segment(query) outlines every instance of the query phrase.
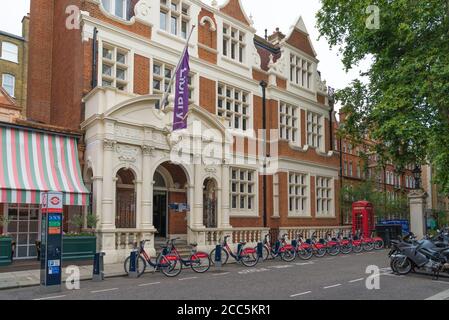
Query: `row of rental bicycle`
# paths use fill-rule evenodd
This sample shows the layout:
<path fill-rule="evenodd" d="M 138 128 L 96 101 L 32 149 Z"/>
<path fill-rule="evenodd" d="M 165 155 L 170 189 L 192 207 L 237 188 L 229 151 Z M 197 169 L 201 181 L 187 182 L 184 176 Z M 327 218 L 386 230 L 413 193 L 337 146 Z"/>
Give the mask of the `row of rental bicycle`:
<path fill-rule="evenodd" d="M 254 267 L 260 262 L 268 260 L 280 259 L 286 262 L 291 262 L 298 258 L 304 260 L 308 260 L 315 256 L 321 258 L 327 255 L 334 256 L 341 254 L 359 253 L 363 251 L 380 250 L 384 248 L 384 242 L 382 238 L 370 236 L 371 237 L 361 236 L 358 231 L 355 235 L 350 234 L 345 237 L 339 232 L 335 237 L 328 233 L 325 238 L 318 239 L 316 232 L 308 239 L 304 239 L 303 234 L 298 234 L 289 242 L 286 234 L 273 243 L 268 235 L 255 247 L 248 247 L 246 242 L 240 242 L 234 251 L 228 243 L 230 236 L 226 236 L 210 253 L 197 251 L 197 244 L 191 244 L 192 250 L 188 258 L 183 258 L 176 247 L 176 242 L 179 238 L 168 240 L 154 259 L 145 251 L 145 244 L 150 240 L 142 240 L 139 245 L 135 244 L 135 249 L 123 264 L 126 274 L 132 272 L 140 277 L 148 267 L 160 272 L 169 277 L 176 277 L 181 273 L 183 268 L 190 268 L 197 273 L 206 273 L 214 265 L 226 265 L 231 257 L 238 263 L 248 267 Z"/>

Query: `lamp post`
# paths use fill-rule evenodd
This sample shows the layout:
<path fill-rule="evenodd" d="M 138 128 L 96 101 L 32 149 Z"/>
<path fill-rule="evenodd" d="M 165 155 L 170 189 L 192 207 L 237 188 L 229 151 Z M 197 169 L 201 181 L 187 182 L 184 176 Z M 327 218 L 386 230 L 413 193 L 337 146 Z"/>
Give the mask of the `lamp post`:
<path fill-rule="evenodd" d="M 415 189 L 421 189 L 421 176 L 422 170 L 421 172 L 421 167 L 417 164 L 412 172 L 415 180 Z"/>

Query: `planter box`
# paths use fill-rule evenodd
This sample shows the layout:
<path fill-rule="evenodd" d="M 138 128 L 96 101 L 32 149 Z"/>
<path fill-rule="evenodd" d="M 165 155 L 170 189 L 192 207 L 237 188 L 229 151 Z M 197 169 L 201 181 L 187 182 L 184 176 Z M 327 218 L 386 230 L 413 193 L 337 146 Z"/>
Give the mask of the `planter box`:
<path fill-rule="evenodd" d="M 62 260 L 65 261 L 86 260 L 93 259 L 96 252 L 96 236 L 82 236 L 78 237 L 74 236 L 73 237 L 67 236 L 63 236 L 63 255 Z"/>
<path fill-rule="evenodd" d="M 10 238 L 0 238 L 0 266 L 4 266 L 9 265 L 12 263 L 11 257 L 12 253 L 12 247 L 11 249 L 12 239 Z"/>

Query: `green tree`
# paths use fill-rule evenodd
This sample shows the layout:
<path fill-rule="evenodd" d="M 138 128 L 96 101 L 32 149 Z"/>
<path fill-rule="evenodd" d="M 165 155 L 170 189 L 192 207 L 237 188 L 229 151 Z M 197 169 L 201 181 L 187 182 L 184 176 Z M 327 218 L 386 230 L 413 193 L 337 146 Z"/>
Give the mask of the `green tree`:
<path fill-rule="evenodd" d="M 355 141 L 360 141 L 367 136 L 381 142 L 375 146 L 376 151 L 385 159 L 391 160 L 401 168 L 408 164 L 418 163 L 422 164 L 430 162 L 436 169 L 436 182 L 441 185 L 445 193 L 449 193 L 449 0 L 321 0 L 323 6 L 317 15 L 319 32 L 329 41 L 331 47 L 337 46 L 341 49 L 343 65 L 348 70 L 366 58 L 371 59 L 372 64 L 369 70 L 361 75 L 369 80 L 367 84 L 356 80 L 348 87 L 336 92 L 336 99 L 341 102 L 346 116 L 346 124 L 342 130 L 342 134 L 351 138 Z M 374 27 L 369 24 L 376 12 L 370 11 L 372 4 L 379 8 L 379 25 Z"/>

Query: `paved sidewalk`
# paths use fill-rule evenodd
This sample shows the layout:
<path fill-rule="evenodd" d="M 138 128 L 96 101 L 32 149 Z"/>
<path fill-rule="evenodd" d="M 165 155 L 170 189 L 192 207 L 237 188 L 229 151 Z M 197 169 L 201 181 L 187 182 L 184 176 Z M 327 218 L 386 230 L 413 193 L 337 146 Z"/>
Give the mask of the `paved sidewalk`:
<path fill-rule="evenodd" d="M 0 273 L 0 290 L 23 287 L 36 286 L 40 284 L 40 270 L 31 270 L 27 271 L 23 271 Z M 123 262 L 118 264 L 113 264 L 105 265 L 105 277 L 113 277 L 124 276 L 125 274 L 123 267 Z M 92 276 L 93 266 L 87 266 L 78 266 L 80 269 L 80 274 L 81 280 L 91 280 Z M 66 268 L 63 268 L 63 272 L 62 277 L 63 281 L 69 276 L 65 272 Z"/>

